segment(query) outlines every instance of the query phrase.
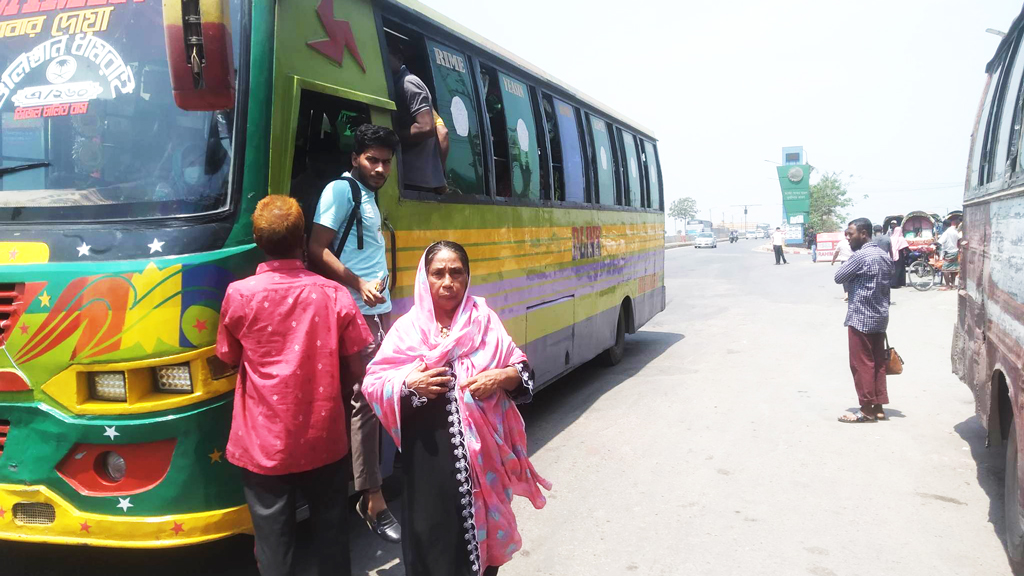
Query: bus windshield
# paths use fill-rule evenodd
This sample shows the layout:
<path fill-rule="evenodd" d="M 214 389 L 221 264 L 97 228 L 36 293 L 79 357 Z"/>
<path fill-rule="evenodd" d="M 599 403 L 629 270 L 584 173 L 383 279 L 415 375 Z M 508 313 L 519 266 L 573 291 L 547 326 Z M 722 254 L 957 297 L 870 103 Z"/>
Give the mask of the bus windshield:
<path fill-rule="evenodd" d="M 185 111 L 176 107 L 171 90 L 161 1 L 151 0 L 117 3 L 98 0 L 83 9 L 47 9 L 45 4 L 23 3 L 0 18 L 0 222 L 83 221 L 140 219 L 202 214 L 228 207 L 228 177 L 232 147 L 233 111 L 201 112 Z M 240 0 L 230 0 L 235 62 L 238 58 L 238 21 Z"/>

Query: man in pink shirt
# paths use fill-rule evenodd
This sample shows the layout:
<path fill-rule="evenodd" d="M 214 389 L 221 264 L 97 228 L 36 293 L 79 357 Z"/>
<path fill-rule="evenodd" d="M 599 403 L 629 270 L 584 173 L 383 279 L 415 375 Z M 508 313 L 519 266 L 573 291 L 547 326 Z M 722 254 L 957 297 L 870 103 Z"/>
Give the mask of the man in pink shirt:
<path fill-rule="evenodd" d="M 251 513 L 256 539 L 256 555 L 262 576 L 291 575 L 295 535 L 295 494 L 301 490 L 309 504 L 319 574 L 350 574 L 346 503 L 349 444 L 343 398 L 351 396 L 351 387 L 362 374 L 361 352 L 373 338 L 346 288 L 306 270 L 303 264 L 304 218 L 296 200 L 274 194 L 260 201 L 252 217 L 255 241 L 268 257 L 253 276 L 230 284 L 222 304 L 216 351 L 219 359 L 239 367 L 229 441 L 226 450 L 227 460 L 242 468 L 243 489 Z"/>

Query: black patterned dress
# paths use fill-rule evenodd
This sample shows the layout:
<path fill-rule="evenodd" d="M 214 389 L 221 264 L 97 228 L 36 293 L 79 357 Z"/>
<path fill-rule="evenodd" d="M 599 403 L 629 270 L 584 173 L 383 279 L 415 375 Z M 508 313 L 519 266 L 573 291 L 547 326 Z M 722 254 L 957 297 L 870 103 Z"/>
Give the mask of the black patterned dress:
<path fill-rule="evenodd" d="M 401 461 L 404 479 L 402 546 L 407 576 L 479 576 L 481 568 L 473 518 L 472 490 L 467 450 L 463 440 L 461 416 L 455 393 L 458 382 L 452 381 L 447 394 L 428 401 L 413 394 L 403 394 L 401 420 Z M 515 364 L 522 382 L 509 396 L 517 405 L 532 400 L 534 373 L 526 361 Z M 497 573 L 497 567 L 487 567 L 483 575 L 491 576 Z"/>

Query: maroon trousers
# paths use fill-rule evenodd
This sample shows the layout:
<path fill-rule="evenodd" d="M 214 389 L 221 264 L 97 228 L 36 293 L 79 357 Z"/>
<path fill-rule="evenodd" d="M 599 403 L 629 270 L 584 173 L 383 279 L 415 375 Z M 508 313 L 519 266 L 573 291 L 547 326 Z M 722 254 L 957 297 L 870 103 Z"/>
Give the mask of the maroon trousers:
<path fill-rule="evenodd" d="M 850 365 L 861 408 L 877 404 L 889 404 L 887 393 L 885 347 L 884 333 L 873 334 L 863 333 L 849 326 L 849 345 Z"/>

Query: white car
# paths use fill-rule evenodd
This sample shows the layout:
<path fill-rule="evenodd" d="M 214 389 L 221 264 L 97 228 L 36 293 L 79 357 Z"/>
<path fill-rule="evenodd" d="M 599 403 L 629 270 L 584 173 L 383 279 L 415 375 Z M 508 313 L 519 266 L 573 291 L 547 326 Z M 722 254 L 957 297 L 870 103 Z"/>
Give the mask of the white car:
<path fill-rule="evenodd" d="M 745 239 L 760 239 L 762 236 L 762 232 L 758 230 L 751 231 L 747 231 L 745 235 Z"/>
<path fill-rule="evenodd" d="M 715 237 L 712 233 L 700 233 L 697 237 L 694 243 L 695 248 L 717 248 L 717 241 Z"/>

